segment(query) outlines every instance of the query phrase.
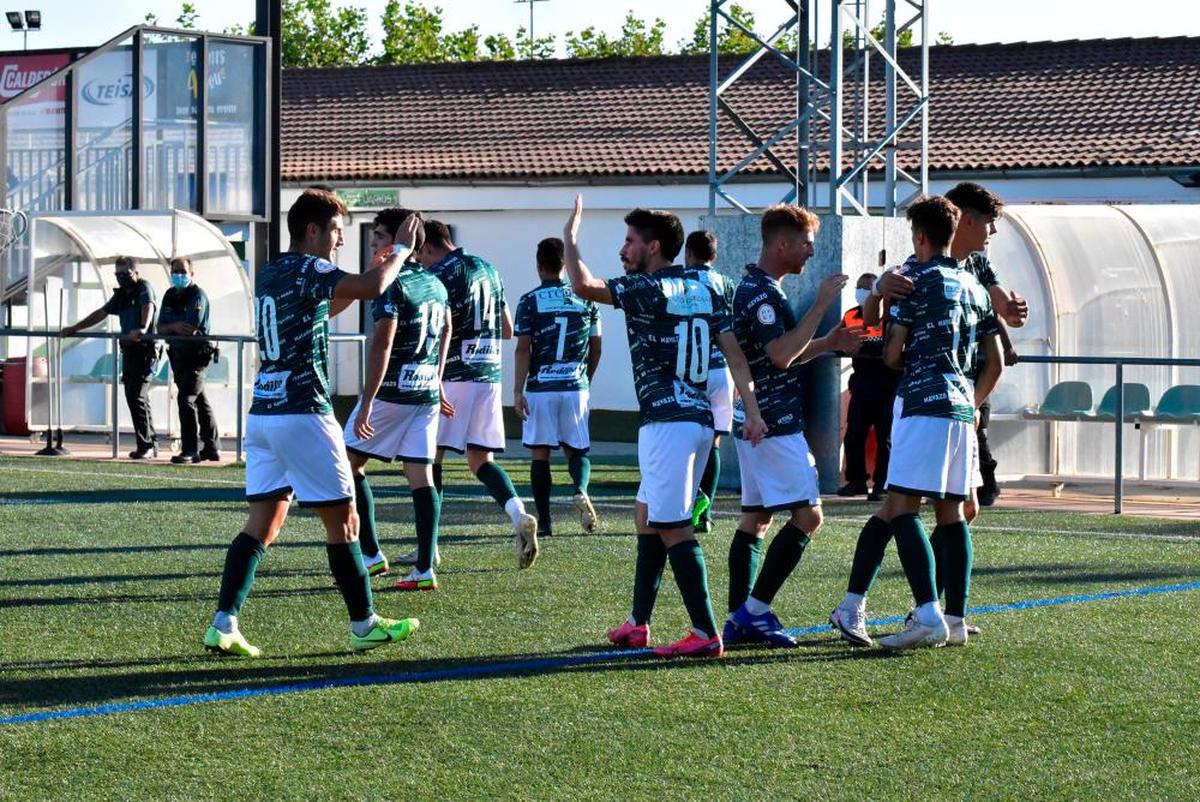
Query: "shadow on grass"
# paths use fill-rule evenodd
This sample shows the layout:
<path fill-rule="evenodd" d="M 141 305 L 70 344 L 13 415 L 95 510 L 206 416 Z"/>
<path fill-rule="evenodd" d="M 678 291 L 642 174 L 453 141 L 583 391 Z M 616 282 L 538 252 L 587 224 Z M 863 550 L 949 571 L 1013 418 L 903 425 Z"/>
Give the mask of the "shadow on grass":
<path fill-rule="evenodd" d="M 245 489 L 237 486 L 227 488 L 205 486 L 201 487 L 145 488 L 123 488 L 59 491 L 25 491 L 4 493 L 4 500 L 13 502 L 26 501 L 41 504 L 84 504 L 88 505 L 111 504 L 160 503 L 194 503 L 240 501 L 245 502 Z"/>
<path fill-rule="evenodd" d="M 1091 565 L 1084 563 L 1030 563 L 1007 565 L 974 565 L 972 572 L 973 579 L 984 576 L 1002 577 L 1006 583 L 1031 586 L 1058 585 L 1080 586 L 1081 593 L 1086 585 L 1118 585 L 1122 583 L 1142 583 L 1164 580 L 1193 579 L 1199 574 L 1195 566 L 1131 568 L 1124 570 L 1112 570 L 1109 566 Z M 906 581 L 903 571 L 897 566 L 892 565 L 880 572 L 879 577 L 887 581 Z"/>
<path fill-rule="evenodd" d="M 36 677 L 8 680 L 0 686 L 0 704 L 11 714 L 61 707 L 92 706 L 184 696 L 265 691 L 294 692 L 328 687 L 475 681 L 506 677 L 544 676 L 565 673 L 699 670 L 743 665 L 825 663 L 854 660 L 890 659 L 892 655 L 881 650 L 849 649 L 835 639 L 805 645 L 810 647 L 788 650 L 741 648 L 728 652 L 724 660 L 664 660 L 644 651 L 598 651 L 592 645 L 561 651 L 408 661 L 400 660 L 366 664 L 356 655 L 336 652 L 261 658 L 253 661 L 213 656 L 203 658 L 204 668 L 109 673 L 104 669 L 153 667 L 178 662 L 198 665 L 202 660 L 194 655 L 125 661 L 55 661 L 0 664 L 0 669 L 44 670 L 95 669 L 101 672 L 94 676 Z M 326 660 L 316 664 L 293 664 L 296 659 Z"/>

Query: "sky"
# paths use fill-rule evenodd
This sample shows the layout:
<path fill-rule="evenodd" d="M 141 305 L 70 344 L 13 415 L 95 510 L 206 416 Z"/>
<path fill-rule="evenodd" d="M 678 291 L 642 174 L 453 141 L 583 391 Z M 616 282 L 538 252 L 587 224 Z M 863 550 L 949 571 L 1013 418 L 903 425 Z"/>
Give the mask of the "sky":
<path fill-rule="evenodd" d="M 929 0 L 931 32 L 948 31 L 957 43 L 971 43 L 1185 35 L 1200 36 L 1200 14 L 1195 0 L 1145 0 L 1137 6 L 1142 13 L 1130 13 L 1133 5 L 1122 0 Z M 180 0 L 25 0 L 20 4 L 11 1 L 11 8 L 36 8 L 42 11 L 43 30 L 28 35 L 29 49 L 96 45 L 143 21 L 148 11 L 156 14 L 161 24 L 171 27 L 180 10 Z M 535 35 L 556 34 L 561 43 L 567 31 L 593 27 L 616 35 L 628 10 L 644 18 L 660 17 L 667 22 L 667 42 L 674 48 L 680 40 L 690 39 L 695 22 L 708 7 L 708 0 L 538 0 L 534 6 Z M 478 25 L 482 34 L 499 33 L 513 34 L 518 26 L 528 24 L 530 5 L 514 0 L 422 0 L 425 7 L 442 6 L 446 31 Z M 218 31 L 234 24 L 248 22 L 253 15 L 254 0 L 196 0 L 200 27 Z M 773 30 L 790 12 L 785 0 L 737 0 L 754 15 L 761 31 Z M 386 0 L 333 0 L 334 4 L 365 7 L 372 21 L 380 19 Z M 23 44 L 21 34 L 9 33 L 3 50 L 19 50 Z M 876 18 L 882 16 L 883 0 L 872 0 L 869 13 Z M 819 0 L 822 28 L 828 20 L 829 0 Z"/>

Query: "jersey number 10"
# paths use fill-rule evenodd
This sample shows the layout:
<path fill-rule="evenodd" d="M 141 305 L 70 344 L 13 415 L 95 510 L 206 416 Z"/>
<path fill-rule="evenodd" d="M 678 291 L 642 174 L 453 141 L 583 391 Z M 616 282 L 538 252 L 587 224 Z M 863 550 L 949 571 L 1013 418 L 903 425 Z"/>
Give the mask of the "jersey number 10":
<path fill-rule="evenodd" d="M 707 382 L 710 351 L 710 337 L 708 323 L 702 317 L 680 321 L 676 328 L 678 343 L 677 350 L 676 373 L 679 379 L 693 383 Z"/>
<path fill-rule="evenodd" d="M 271 296 L 263 296 L 257 299 L 257 322 L 259 337 L 259 341 L 267 359 L 274 361 L 280 359 L 280 346 L 275 299 Z"/>

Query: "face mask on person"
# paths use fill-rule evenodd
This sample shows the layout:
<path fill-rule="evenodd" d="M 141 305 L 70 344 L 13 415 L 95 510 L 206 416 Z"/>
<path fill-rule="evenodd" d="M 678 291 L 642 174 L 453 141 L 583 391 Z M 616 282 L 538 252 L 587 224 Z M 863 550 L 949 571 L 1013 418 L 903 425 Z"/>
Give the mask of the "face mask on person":
<path fill-rule="evenodd" d="M 186 273 L 176 273 L 172 272 L 170 278 L 173 286 L 178 289 L 184 289 L 190 284 L 189 279 Z"/>
<path fill-rule="evenodd" d="M 858 305 L 863 305 L 870 296 L 870 289 L 858 288 L 855 291 L 855 298 Z"/>
<path fill-rule="evenodd" d="M 116 272 L 116 280 L 120 288 L 125 289 L 133 288 L 135 281 L 131 273 L 126 271 Z"/>

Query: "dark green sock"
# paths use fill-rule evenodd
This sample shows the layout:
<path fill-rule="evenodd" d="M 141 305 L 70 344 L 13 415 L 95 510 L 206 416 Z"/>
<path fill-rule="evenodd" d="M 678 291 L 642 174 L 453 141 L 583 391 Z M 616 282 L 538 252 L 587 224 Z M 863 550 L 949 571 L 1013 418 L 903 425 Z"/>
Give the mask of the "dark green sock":
<path fill-rule="evenodd" d="M 221 582 L 217 607 L 218 611 L 237 616 L 254 582 L 256 569 L 265 552 L 263 545 L 256 539 L 243 532 L 232 541 L 227 551 Z"/>
<path fill-rule="evenodd" d="M 779 590 L 798 564 L 805 548 L 811 540 L 808 534 L 796 527 L 789 521 L 776 534 L 768 548 L 761 571 L 754 585 L 751 594 L 754 598 L 766 604 L 770 605 Z"/>
<path fill-rule="evenodd" d="M 964 616 L 968 601 L 971 575 L 973 564 L 973 545 L 968 525 L 964 520 L 953 524 L 940 526 L 935 529 L 935 537 L 940 531 L 943 549 L 939 564 L 940 571 L 945 577 L 945 611 L 946 615 Z"/>
<path fill-rule="evenodd" d="M 530 469 L 531 487 L 537 513 L 539 533 L 548 533 L 552 532 L 551 522 L 550 503 L 552 487 L 551 467 L 549 460 L 532 460 Z"/>
<path fill-rule="evenodd" d="M 667 558 L 667 553 L 660 536 L 656 534 L 639 534 L 637 540 L 637 554 L 635 568 L 632 614 L 633 621 L 638 624 L 648 624 L 651 618 Z"/>
<path fill-rule="evenodd" d="M 935 573 L 935 590 L 937 597 L 941 598 L 946 587 L 944 573 L 944 567 L 945 561 L 944 556 L 945 536 L 941 526 L 937 526 L 929 536 L 929 542 L 934 559 Z"/>
<path fill-rule="evenodd" d="M 355 495 L 356 510 L 359 518 L 359 541 L 362 554 L 367 557 L 373 558 L 379 554 L 379 546 L 376 535 L 375 516 L 375 507 L 372 487 L 366 476 L 354 475 Z"/>
<path fill-rule="evenodd" d="M 373 602 L 370 582 L 363 563 L 361 549 L 357 541 L 340 544 L 326 544 L 327 555 L 330 568 L 345 601 L 351 621 L 362 621 L 368 619 L 373 611 Z"/>
<path fill-rule="evenodd" d="M 698 541 L 692 540 L 675 545 L 666 551 L 679 589 L 692 624 L 693 628 L 711 637 L 716 635 L 717 631 L 707 583 L 707 573 L 702 550 Z"/>
<path fill-rule="evenodd" d="M 591 466 L 590 459 L 587 453 L 581 452 L 573 452 L 569 458 L 568 463 L 568 470 L 574 486 L 574 493 L 587 494 L 590 480 Z"/>
<path fill-rule="evenodd" d="M 443 466 L 439 463 L 435 463 L 432 467 L 433 479 L 433 485 L 440 497 L 443 491 Z"/>
<path fill-rule="evenodd" d="M 917 606 L 936 601 L 933 556 L 921 519 L 918 514 L 906 514 L 894 518 L 891 523 L 892 532 L 896 542 L 898 553 Z"/>
<path fill-rule="evenodd" d="M 703 515 L 701 519 L 711 521 L 719 482 L 721 467 L 721 460 L 719 448 L 714 445 L 710 451 L 706 465 L 701 477 L 699 488 L 712 502 Z"/>
<path fill-rule="evenodd" d="M 500 506 L 504 508 L 508 501 L 516 496 L 516 491 L 506 471 L 495 463 L 490 461 L 484 463 L 476 473 L 476 477 L 485 487 Z"/>
<path fill-rule="evenodd" d="M 431 569 L 433 556 L 436 552 L 441 502 L 441 498 L 434 487 L 414 488 L 411 492 L 413 503 L 418 549 L 417 570 L 423 572 Z"/>
<path fill-rule="evenodd" d="M 735 533 L 730 545 L 728 561 L 729 587 L 728 609 L 731 613 L 736 610 L 746 601 L 757 574 L 761 552 L 761 540 L 753 534 L 738 529 Z"/>
<path fill-rule="evenodd" d="M 888 542 L 892 539 L 892 532 L 889 523 L 876 516 L 872 516 L 866 523 L 861 531 L 857 541 L 847 591 L 855 594 L 866 596 L 881 567 Z"/>

